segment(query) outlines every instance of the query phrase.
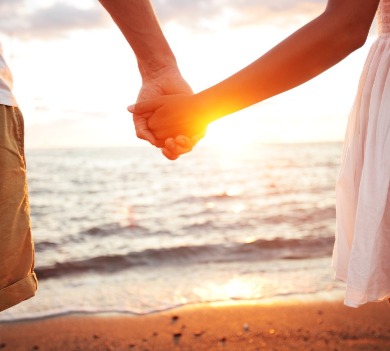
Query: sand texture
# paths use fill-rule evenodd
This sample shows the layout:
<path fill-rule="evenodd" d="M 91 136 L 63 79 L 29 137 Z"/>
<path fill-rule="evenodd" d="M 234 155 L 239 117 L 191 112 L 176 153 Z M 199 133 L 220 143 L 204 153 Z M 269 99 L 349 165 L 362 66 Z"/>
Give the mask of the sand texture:
<path fill-rule="evenodd" d="M 340 302 L 313 302 L 307 303 L 293 302 L 268 305 L 239 303 L 231 305 L 213 304 L 205 304 L 185 307 L 145 316 L 112 315 L 106 316 L 77 315 L 44 319 L 33 321 L 6 323 L 0 324 L 0 350 L 42 350 L 46 351 L 103 350 L 160 351 L 181 350 L 207 351 L 222 350 L 226 351 L 283 350 L 329 350 L 333 351 L 390 350 L 390 306 L 386 303 L 375 303 L 356 309 L 346 307 Z"/>

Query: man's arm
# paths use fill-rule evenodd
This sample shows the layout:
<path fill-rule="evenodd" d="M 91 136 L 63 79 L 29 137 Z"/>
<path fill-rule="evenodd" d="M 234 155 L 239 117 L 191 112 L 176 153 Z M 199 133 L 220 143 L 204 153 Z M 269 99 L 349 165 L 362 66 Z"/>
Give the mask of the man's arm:
<path fill-rule="evenodd" d="M 192 94 L 192 90 L 183 78 L 178 68 L 176 59 L 161 29 L 152 6 L 149 0 L 100 0 L 101 3 L 111 16 L 121 31 L 132 48 L 136 56 L 142 80 L 142 86 L 137 101 L 142 101 L 158 97 L 163 95 L 182 94 Z M 142 114 L 140 115 L 134 114 L 134 120 L 137 136 L 148 141 L 157 146 L 163 146 L 163 142 L 156 140 L 154 136 L 150 131 L 147 125 L 147 120 L 148 114 Z"/>
<path fill-rule="evenodd" d="M 153 8 L 149 0 L 99 0 L 100 2 L 111 16 L 131 46 L 136 56 L 138 63 L 140 72 L 143 80 L 155 76 L 159 71 L 177 67 L 176 59 L 166 39 L 163 34 L 157 19 Z"/>

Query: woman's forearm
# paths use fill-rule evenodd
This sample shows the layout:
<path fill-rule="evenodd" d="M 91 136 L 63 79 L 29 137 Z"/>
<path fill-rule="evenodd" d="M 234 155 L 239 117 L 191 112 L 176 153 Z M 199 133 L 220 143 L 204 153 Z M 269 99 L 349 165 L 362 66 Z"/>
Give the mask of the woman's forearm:
<path fill-rule="evenodd" d="M 324 13 L 306 25 L 254 62 L 237 73 L 216 85 L 197 94 L 197 100 L 203 109 L 210 112 L 210 106 L 213 106 L 212 113 L 207 113 L 207 117 L 211 121 L 244 108 L 293 88 L 313 78 L 339 62 L 363 44 L 366 38 L 378 4 L 378 0 L 330 0 Z"/>

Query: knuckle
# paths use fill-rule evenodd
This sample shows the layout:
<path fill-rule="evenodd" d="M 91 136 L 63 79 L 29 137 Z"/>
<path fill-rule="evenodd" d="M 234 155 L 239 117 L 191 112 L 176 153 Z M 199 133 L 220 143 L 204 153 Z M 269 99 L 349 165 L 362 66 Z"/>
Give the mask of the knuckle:
<path fill-rule="evenodd" d="M 136 131 L 136 136 L 140 139 L 145 139 L 144 133 L 141 131 Z"/>

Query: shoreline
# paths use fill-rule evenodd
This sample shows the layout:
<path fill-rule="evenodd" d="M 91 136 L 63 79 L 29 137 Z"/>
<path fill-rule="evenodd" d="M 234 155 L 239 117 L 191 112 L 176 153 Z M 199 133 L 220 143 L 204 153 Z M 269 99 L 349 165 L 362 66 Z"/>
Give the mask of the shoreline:
<path fill-rule="evenodd" d="M 161 313 L 167 313 L 172 310 L 183 309 L 200 306 L 229 306 L 252 305 L 289 304 L 313 302 L 335 302 L 342 301 L 345 294 L 343 289 L 332 291 L 321 291 L 314 293 L 299 293 L 271 296 L 273 297 L 246 299 L 240 299 L 220 300 L 210 301 L 188 302 L 146 312 L 136 312 L 128 310 L 108 310 L 104 311 L 94 310 L 72 310 L 53 312 L 40 315 L 30 316 L 17 318 L 1 319 L 1 312 L 0 315 L 0 325 L 3 324 L 31 322 L 37 322 L 48 319 L 69 317 L 76 316 L 105 317 L 117 316 L 132 317 L 144 317 Z M 11 311 L 12 309 L 3 312 Z"/>
<path fill-rule="evenodd" d="M 94 315 L 86 314 L 76 314 L 29 321 L 0 322 L 0 349 L 13 351 L 24 350 L 64 351 L 83 350 L 138 350 L 160 351 L 183 350 L 205 351 L 222 350 L 236 351 L 245 350 L 251 351 L 260 350 L 352 350 L 390 350 L 390 308 L 386 302 L 369 304 L 355 309 L 344 306 L 342 301 L 287 301 L 264 304 L 252 302 L 208 303 L 189 305 L 147 315 L 107 314 Z"/>

